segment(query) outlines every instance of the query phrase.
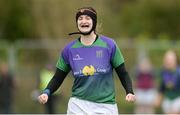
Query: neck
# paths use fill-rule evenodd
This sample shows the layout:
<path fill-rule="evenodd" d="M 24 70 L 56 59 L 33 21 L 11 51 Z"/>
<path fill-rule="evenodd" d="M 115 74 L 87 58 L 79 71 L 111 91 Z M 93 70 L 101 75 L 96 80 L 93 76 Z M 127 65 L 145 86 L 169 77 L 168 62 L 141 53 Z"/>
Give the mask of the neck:
<path fill-rule="evenodd" d="M 93 32 L 95 31 L 91 32 L 91 34 L 87 35 L 81 35 L 81 36 L 80 40 L 82 44 L 87 46 L 92 45 L 95 40 L 97 35 Z"/>

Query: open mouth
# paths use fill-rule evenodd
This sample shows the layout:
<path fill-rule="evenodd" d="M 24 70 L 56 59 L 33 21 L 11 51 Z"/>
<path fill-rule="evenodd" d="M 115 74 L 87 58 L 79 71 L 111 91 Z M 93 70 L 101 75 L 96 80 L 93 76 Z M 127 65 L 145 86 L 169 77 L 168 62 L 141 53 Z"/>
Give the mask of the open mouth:
<path fill-rule="evenodd" d="M 88 28 L 90 26 L 88 25 L 81 25 L 82 28 Z"/>

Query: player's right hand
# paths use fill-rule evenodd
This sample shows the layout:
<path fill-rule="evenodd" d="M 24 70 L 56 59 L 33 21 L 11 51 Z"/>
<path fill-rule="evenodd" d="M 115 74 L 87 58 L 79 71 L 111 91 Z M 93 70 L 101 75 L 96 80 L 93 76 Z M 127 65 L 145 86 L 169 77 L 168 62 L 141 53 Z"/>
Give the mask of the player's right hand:
<path fill-rule="evenodd" d="M 44 93 L 42 94 L 39 96 L 38 95 L 38 100 L 41 104 L 45 104 L 48 100 L 48 95 Z"/>

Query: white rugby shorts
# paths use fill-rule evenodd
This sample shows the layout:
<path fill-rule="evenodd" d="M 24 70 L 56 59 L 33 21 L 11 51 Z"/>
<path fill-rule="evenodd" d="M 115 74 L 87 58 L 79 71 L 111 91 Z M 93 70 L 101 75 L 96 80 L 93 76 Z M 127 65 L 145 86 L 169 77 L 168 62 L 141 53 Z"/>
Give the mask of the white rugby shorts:
<path fill-rule="evenodd" d="M 176 113 L 180 113 L 180 97 L 177 98 L 172 100 L 165 98 L 162 103 L 162 106 L 163 112 L 168 114 L 169 113 L 173 113 L 171 112 Z"/>
<path fill-rule="evenodd" d="M 81 115 L 85 115 L 83 114 L 88 115 L 102 114 L 111 115 L 109 114 L 113 115 L 118 115 L 118 109 L 117 104 L 111 104 L 97 103 L 85 100 L 79 99 L 75 97 L 71 97 L 68 103 L 68 105 L 67 114 L 70 115 L 74 114 Z"/>

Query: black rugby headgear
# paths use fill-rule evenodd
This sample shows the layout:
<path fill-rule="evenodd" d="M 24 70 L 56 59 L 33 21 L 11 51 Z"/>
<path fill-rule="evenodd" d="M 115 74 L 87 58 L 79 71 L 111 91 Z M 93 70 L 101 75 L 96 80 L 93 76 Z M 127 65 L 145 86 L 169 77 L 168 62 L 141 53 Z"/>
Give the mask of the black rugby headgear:
<path fill-rule="evenodd" d="M 90 18 L 91 16 L 91 18 L 93 21 L 93 25 L 90 31 L 86 33 L 83 33 L 79 31 L 80 32 L 74 32 L 69 34 L 69 35 L 78 34 L 88 35 L 93 31 L 95 31 L 97 23 L 97 14 L 95 10 L 91 7 L 85 7 L 78 9 L 78 12 L 76 14 L 76 24 L 77 22 L 77 21 L 79 17 L 79 16 L 84 15 L 88 15 Z"/>

